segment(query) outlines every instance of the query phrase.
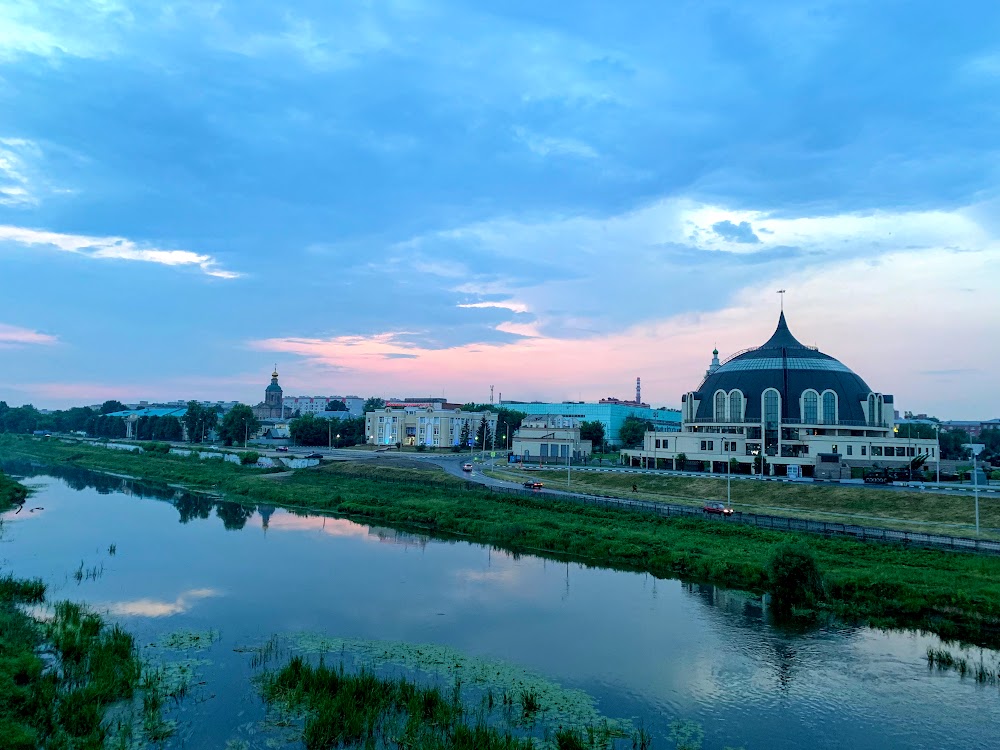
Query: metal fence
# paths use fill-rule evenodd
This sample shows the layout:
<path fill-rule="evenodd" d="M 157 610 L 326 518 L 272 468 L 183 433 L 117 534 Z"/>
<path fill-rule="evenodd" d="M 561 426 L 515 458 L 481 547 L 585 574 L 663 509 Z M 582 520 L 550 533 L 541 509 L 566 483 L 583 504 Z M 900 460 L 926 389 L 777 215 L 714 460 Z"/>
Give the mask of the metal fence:
<path fill-rule="evenodd" d="M 663 517 L 696 517 L 717 522 L 747 525 L 764 529 L 810 533 L 833 537 L 845 537 L 863 541 L 890 543 L 909 546 L 1000 555 L 1000 541 L 846 524 L 740 512 L 727 516 L 708 514 L 698 507 L 599 495 L 490 486 L 489 490 L 495 493 L 520 496 L 533 499 L 548 498 L 597 506 L 648 513 Z M 483 489 L 484 485 L 468 482 L 470 488 Z"/>

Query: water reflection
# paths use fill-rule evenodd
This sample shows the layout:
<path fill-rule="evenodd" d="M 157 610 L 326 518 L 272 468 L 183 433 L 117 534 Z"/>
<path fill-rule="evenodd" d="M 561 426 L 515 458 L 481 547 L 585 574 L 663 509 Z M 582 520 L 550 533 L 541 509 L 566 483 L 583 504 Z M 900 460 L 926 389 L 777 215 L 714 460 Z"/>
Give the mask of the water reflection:
<path fill-rule="evenodd" d="M 244 647 L 266 643 L 273 633 L 314 633 L 345 638 L 446 645 L 471 656 L 505 660 L 594 695 L 606 716 L 640 717 L 655 736 L 655 747 L 668 747 L 671 721 L 693 719 L 705 726 L 705 750 L 734 746 L 753 748 L 976 748 L 990 745 L 1000 693 L 961 683 L 954 675 L 927 671 L 924 653 L 937 639 L 818 621 L 791 626 L 777 620 L 762 599 L 740 592 L 498 550 L 490 547 L 360 524 L 341 518 L 238 503 L 64 467 L 21 467 L 20 474 L 39 478 L 37 498 L 47 513 L 12 520 L 2 555 L 15 573 L 43 576 L 57 597 L 83 599 L 118 616 L 146 644 L 176 630 L 220 630 L 223 638 L 208 650 L 202 667 L 211 702 L 186 706 L 187 747 L 223 747 L 231 740 L 264 749 L 267 739 L 257 735 L 263 716 L 253 691 Z M 75 584 L 70 576 L 82 560 L 105 573 Z"/>

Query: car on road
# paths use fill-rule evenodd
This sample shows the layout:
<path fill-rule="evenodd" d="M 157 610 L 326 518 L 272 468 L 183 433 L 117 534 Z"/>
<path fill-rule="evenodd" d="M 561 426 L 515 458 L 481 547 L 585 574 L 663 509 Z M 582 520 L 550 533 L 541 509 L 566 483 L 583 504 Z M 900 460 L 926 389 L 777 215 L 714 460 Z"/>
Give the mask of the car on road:
<path fill-rule="evenodd" d="M 278 452 L 288 452 L 289 450 L 287 446 L 279 446 L 274 449 Z"/>
<path fill-rule="evenodd" d="M 473 470 L 473 464 L 471 463 L 466 463 L 462 466 L 462 470 L 466 472 L 472 472 Z"/>
<path fill-rule="evenodd" d="M 305 458 L 310 459 L 320 459 L 324 456 L 322 454 L 317 452 L 313 452 L 305 456 Z"/>
<path fill-rule="evenodd" d="M 531 489 L 540 489 L 543 487 L 543 483 L 541 481 L 533 480 L 528 480 L 523 482 L 523 487 Z"/>
<path fill-rule="evenodd" d="M 723 502 L 709 502 L 704 505 L 703 510 L 705 513 L 726 516 L 732 515 L 734 512 L 732 508 L 728 507 Z"/>

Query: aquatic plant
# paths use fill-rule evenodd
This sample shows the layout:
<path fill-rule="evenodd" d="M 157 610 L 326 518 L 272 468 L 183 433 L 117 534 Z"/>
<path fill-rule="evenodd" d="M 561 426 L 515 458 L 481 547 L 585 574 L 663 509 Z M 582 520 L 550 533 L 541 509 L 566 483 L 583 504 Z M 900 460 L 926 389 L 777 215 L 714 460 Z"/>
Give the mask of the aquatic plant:
<path fill-rule="evenodd" d="M 821 600 L 824 592 L 823 580 L 814 553 L 805 545 L 793 542 L 786 542 L 777 547 L 768 561 L 766 569 L 769 587 L 774 603 L 779 607 L 790 608 L 794 606 L 810 607 Z"/>

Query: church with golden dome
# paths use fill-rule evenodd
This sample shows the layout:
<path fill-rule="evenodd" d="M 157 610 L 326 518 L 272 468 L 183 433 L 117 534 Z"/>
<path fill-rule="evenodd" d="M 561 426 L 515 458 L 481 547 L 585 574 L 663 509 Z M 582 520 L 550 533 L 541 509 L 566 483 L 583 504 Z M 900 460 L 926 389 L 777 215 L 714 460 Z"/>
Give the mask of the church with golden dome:
<path fill-rule="evenodd" d="M 264 401 L 259 403 L 253 409 L 254 415 L 259 420 L 272 419 L 280 419 L 284 418 L 283 410 L 283 391 L 278 382 L 279 376 L 275 365 L 270 384 L 266 387 Z"/>

